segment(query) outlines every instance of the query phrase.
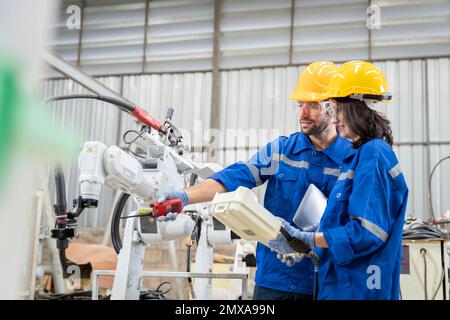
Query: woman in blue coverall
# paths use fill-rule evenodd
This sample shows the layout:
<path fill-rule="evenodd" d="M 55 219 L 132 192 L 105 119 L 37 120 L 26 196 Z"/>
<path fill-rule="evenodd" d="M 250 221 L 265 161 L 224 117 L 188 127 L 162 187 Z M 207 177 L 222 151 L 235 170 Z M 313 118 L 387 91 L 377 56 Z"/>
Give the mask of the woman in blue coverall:
<path fill-rule="evenodd" d="M 375 100 L 382 101 L 390 100 L 384 74 L 372 64 L 362 61 L 353 61 L 344 64 L 328 87 L 328 95 L 336 105 L 336 122 L 340 136 L 352 140 L 354 152 L 345 158 L 340 176 L 329 197 L 326 209 L 316 232 L 305 232 L 297 229 L 282 219 L 282 224 L 290 235 L 299 239 L 315 250 L 319 257 L 319 272 L 318 299 L 398 299 L 400 278 L 402 230 L 408 195 L 408 189 L 396 156 L 392 149 L 393 140 L 389 120 L 369 107 Z M 284 254 L 293 253 L 285 238 L 280 235 L 277 239 L 269 242 L 272 249 Z"/>

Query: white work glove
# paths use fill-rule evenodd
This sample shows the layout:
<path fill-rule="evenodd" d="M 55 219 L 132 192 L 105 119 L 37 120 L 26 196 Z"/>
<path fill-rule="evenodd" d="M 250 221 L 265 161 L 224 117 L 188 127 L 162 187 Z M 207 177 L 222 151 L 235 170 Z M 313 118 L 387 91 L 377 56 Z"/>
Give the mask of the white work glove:
<path fill-rule="evenodd" d="M 305 255 L 301 254 L 293 255 L 289 255 L 278 253 L 277 254 L 277 258 L 283 263 L 290 267 L 299 262 L 302 261 Z"/>

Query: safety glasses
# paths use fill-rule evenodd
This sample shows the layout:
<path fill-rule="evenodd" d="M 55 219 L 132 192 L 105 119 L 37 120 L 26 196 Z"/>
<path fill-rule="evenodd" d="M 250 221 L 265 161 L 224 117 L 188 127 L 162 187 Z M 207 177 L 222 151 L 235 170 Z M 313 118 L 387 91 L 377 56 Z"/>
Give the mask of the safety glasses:
<path fill-rule="evenodd" d="M 311 112 L 323 114 L 328 114 L 333 117 L 336 113 L 336 106 L 328 100 L 324 100 L 326 101 L 313 102 L 309 102 L 299 101 L 298 104 L 298 111 L 301 112 L 304 110 Z"/>

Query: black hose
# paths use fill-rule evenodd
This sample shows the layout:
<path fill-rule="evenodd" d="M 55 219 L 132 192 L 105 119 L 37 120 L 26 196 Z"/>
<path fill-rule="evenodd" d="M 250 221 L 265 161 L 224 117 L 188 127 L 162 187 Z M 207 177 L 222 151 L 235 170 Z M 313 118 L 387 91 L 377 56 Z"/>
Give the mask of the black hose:
<path fill-rule="evenodd" d="M 56 204 L 54 206 L 55 214 L 57 217 L 57 225 L 61 219 L 65 224 L 66 222 L 67 208 L 65 186 L 65 182 L 64 173 L 61 167 L 57 166 L 54 171 L 55 177 L 56 200 Z M 67 278 L 68 275 L 67 270 L 70 263 L 66 256 L 65 252 L 68 246 L 68 239 L 57 239 L 57 246 L 59 253 L 59 257 L 60 261 L 63 271 L 63 277 Z M 64 228 L 64 226 L 61 227 Z"/>
<path fill-rule="evenodd" d="M 59 240 L 58 238 L 57 243 L 57 247 L 59 251 L 59 257 L 63 273 L 63 278 L 65 278 L 65 280 L 68 276 L 68 270 L 69 264 L 71 264 L 67 258 L 65 253 L 66 249 L 68 246 L 68 240 Z"/>
<path fill-rule="evenodd" d="M 122 193 L 119 198 L 115 205 L 111 225 L 111 238 L 112 244 L 117 254 L 119 254 L 120 251 L 122 247 L 122 241 L 120 237 L 120 226 L 122 213 L 126 203 L 130 195 L 126 193 Z"/>
<path fill-rule="evenodd" d="M 81 94 L 75 94 L 73 95 L 57 96 L 46 100 L 46 103 L 49 102 L 65 100 L 80 99 L 92 99 L 99 100 L 105 102 L 110 103 L 119 107 L 123 109 L 128 112 L 132 112 L 137 107 L 131 103 L 115 98 L 104 96 L 99 95 Z"/>
<path fill-rule="evenodd" d="M 66 215 L 67 205 L 66 201 L 65 182 L 64 173 L 61 167 L 57 166 L 54 171 L 55 179 L 56 196 L 55 213 L 57 216 L 61 216 Z"/>

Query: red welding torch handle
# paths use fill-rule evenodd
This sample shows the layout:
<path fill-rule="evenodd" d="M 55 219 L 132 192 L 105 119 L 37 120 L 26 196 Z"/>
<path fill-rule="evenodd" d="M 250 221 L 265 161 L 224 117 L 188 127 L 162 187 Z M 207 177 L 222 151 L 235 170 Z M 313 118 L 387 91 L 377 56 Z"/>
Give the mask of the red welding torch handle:
<path fill-rule="evenodd" d="M 137 106 L 136 106 L 134 110 L 131 113 L 134 117 L 158 131 L 162 131 L 162 125 L 156 120 L 149 116 L 147 112 L 146 112 L 141 108 Z"/>
<path fill-rule="evenodd" d="M 170 199 L 172 200 L 167 200 L 161 203 L 157 202 L 154 202 L 152 206 L 153 210 L 153 215 L 154 217 L 165 216 L 170 212 L 171 213 L 181 213 L 183 208 L 181 199 Z"/>

